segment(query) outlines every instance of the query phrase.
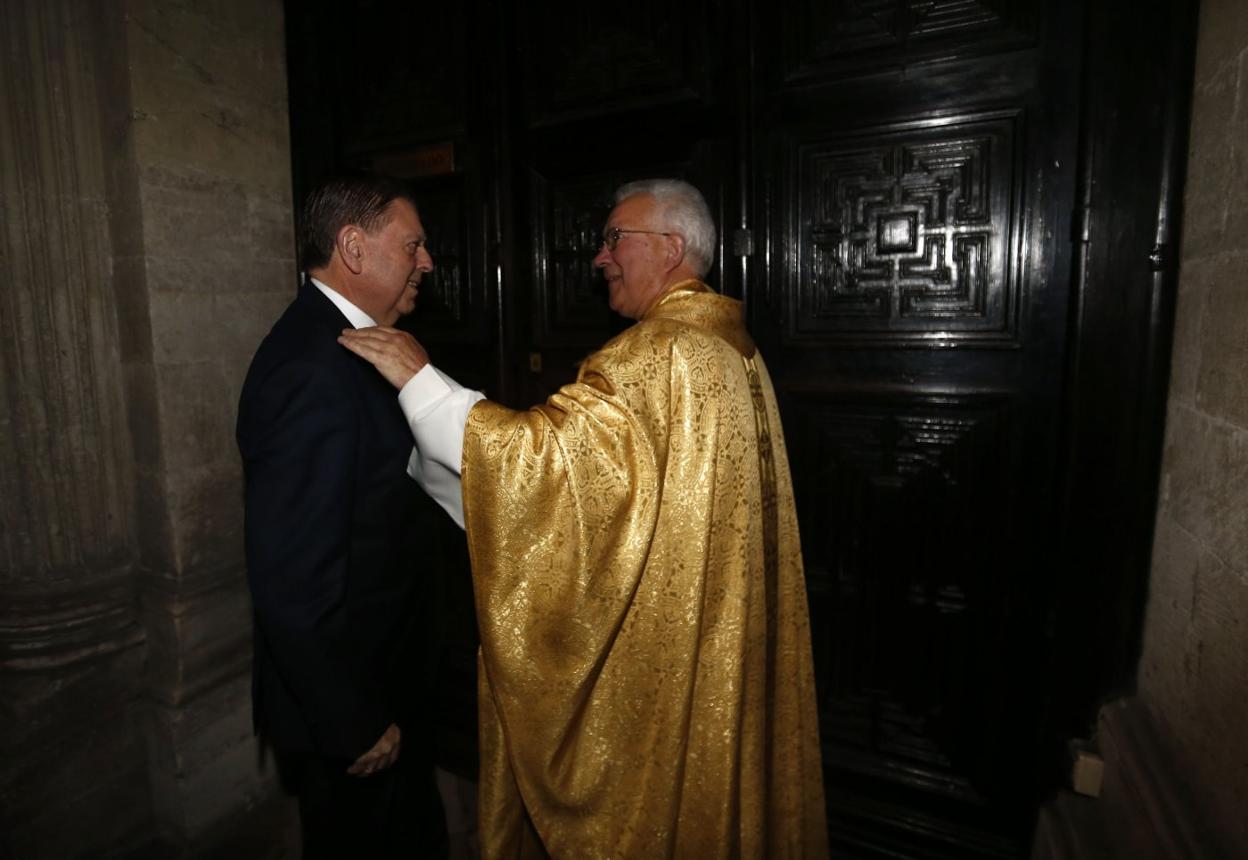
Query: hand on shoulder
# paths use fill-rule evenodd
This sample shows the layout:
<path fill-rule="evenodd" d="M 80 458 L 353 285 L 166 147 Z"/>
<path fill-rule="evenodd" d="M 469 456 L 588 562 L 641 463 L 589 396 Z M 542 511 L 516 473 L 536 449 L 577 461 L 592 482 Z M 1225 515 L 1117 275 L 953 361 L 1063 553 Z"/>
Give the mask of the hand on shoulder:
<path fill-rule="evenodd" d="M 409 334 L 388 326 L 375 326 L 359 329 L 344 329 L 337 341 L 343 346 L 371 363 L 396 389 L 400 389 L 429 362 L 427 353 L 417 340 Z"/>

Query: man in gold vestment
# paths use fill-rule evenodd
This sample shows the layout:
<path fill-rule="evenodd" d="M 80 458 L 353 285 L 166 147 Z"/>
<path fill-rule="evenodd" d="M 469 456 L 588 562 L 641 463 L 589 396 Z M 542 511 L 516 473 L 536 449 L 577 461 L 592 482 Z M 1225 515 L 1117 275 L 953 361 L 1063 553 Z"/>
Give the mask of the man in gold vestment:
<path fill-rule="evenodd" d="M 342 343 L 374 364 L 397 388 L 416 441 L 410 471 L 467 531 L 482 642 L 479 677 L 481 740 L 480 832 L 484 857 L 495 858 L 786 858 L 827 856 L 826 834 L 807 604 L 788 461 L 772 384 L 743 322 L 742 306 L 700 282 L 711 263 L 716 231 L 702 196 L 686 182 L 652 179 L 620 188 L 595 262 L 607 280 L 613 310 L 639 321 L 585 361 L 575 382 L 528 411 L 513 411 L 460 387 L 437 371 L 411 336 L 385 327 L 344 332 Z"/>

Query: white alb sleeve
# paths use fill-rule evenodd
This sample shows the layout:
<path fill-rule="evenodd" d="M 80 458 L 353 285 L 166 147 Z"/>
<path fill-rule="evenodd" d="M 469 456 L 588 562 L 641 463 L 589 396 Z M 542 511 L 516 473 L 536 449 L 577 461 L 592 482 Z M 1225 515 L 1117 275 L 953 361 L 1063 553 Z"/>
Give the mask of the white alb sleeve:
<path fill-rule="evenodd" d="M 465 388 L 430 365 L 425 365 L 399 392 L 399 403 L 413 435 L 415 446 L 409 458 L 408 473 L 451 517 L 463 529 L 464 523 L 460 476 L 464 429 L 469 411 L 484 395 L 480 392 Z"/>

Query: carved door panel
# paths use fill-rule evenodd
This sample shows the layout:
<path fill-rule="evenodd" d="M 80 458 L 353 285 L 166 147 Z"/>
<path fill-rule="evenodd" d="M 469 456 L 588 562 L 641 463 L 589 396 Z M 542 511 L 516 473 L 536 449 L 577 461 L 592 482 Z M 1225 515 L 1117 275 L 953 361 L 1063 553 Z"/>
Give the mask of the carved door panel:
<path fill-rule="evenodd" d="M 854 856 L 927 857 L 1017 856 L 1026 841 L 1033 799 L 1035 742 L 1045 701 L 1036 677 L 1046 650 L 1045 538 L 1051 515 L 1068 275 L 1067 216 L 1073 207 L 1076 75 L 1054 57 L 1079 29 L 1068 4 L 972 0 L 847 0 L 756 8 L 766 41 L 782 49 L 761 55 L 757 212 L 764 253 L 752 284 L 751 321 L 779 390 L 796 487 L 812 612 L 833 850 Z"/>

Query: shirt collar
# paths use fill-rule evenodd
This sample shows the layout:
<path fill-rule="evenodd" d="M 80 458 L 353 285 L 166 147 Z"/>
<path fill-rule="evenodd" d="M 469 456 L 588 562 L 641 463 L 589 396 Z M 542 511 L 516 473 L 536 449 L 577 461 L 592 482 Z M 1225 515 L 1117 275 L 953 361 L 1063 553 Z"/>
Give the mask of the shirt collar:
<path fill-rule="evenodd" d="M 352 325 L 356 329 L 375 326 L 376 322 L 369 315 L 332 288 L 316 279 L 309 277 L 310 281 L 339 309 Z"/>

